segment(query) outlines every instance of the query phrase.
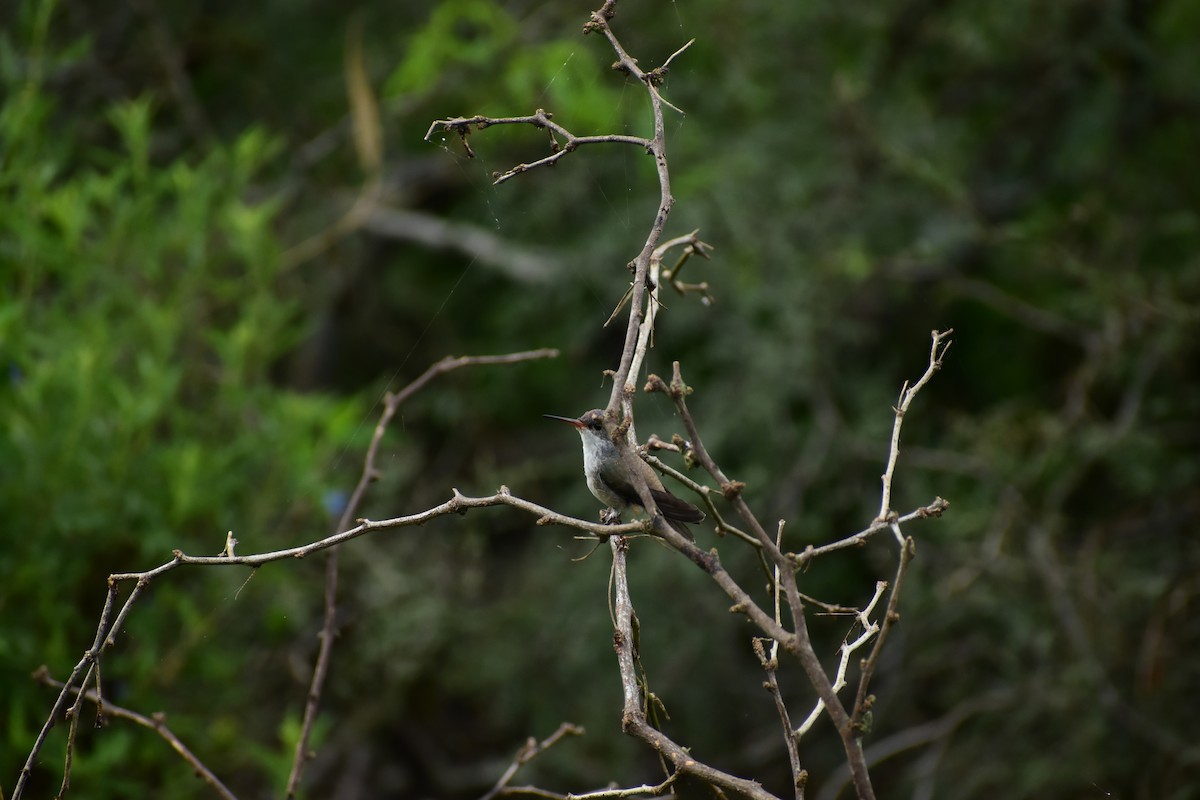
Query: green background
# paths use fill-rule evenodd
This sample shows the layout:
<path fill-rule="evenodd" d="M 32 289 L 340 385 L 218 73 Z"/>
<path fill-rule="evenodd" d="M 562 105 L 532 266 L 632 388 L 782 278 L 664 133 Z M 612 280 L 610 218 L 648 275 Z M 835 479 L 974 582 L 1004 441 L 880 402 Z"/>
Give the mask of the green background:
<path fill-rule="evenodd" d="M 709 281 L 716 304 L 667 294 L 648 370 L 664 375 L 680 359 L 706 444 L 766 522 L 787 518 L 788 548 L 823 543 L 863 528 L 878 511 L 879 479 L 900 384 L 924 370 L 931 328 L 957 329 L 946 364 L 907 417 L 893 504 L 902 513 L 944 495 L 954 504 L 945 519 L 908 526 L 917 543 L 897 628 L 880 664 L 868 751 L 880 797 L 1199 797 L 1200 559 L 1200 180 L 1200 7 L 1189 1 L 674 2 L 620 3 L 613 28 L 645 69 L 697 39 L 673 64 L 663 93 L 687 113 L 666 115 L 674 206 L 667 235 L 700 229 L 714 260 L 689 262 L 684 278 Z M 357 477 L 384 390 L 400 388 L 441 356 L 560 347 L 558 360 L 457 371 L 410 400 L 385 438 L 365 517 L 395 516 L 506 484 L 523 497 L 590 520 L 598 509 L 582 483 L 576 436 L 539 418 L 603 405 L 624 331 L 602 329 L 645 237 L 659 195 L 652 162 L 634 147 L 594 146 L 495 188 L 490 174 L 547 154 L 544 132 L 498 127 L 472 135 L 473 160 L 454 137 L 422 141 L 431 120 L 460 114 L 521 115 L 543 107 L 572 132 L 649 134 L 646 93 L 616 72 L 605 40 L 580 34 L 587 4 L 518 2 L 99 4 L 23 0 L 0 10 L 0 782 L 8 795 L 54 697 L 27 677 L 42 663 L 61 679 L 92 641 L 109 573 L 153 568 L 172 553 L 217 554 L 231 529 L 249 554 L 322 538 Z M 479 797 L 523 742 L 571 719 L 589 731 L 540 757 L 516 779 L 564 792 L 656 781 L 653 753 L 620 733 L 620 691 L 607 613 L 607 556 L 512 509 L 491 509 L 362 538 L 342 549 L 341 626 L 304 797 Z M 282 796 L 321 624 L 323 558 L 258 569 L 179 569 L 151 584 L 103 665 L 108 699 L 146 713 L 164 711 L 173 730 L 242 798 Z M 666 730 L 702 760 L 788 793 L 787 758 L 745 625 L 706 576 L 662 547 L 636 543 L 631 577 L 651 684 L 672 714 Z M 155 734 L 120 721 L 93 731 L 88 714 L 80 731 L 72 785 L 77 797 L 211 796 Z M 386 231 L 379 215 L 353 231 L 336 225 L 375 173 L 356 148 L 345 64 L 362 63 L 383 133 L 376 197 L 425 231 L 441 220 L 464 226 L 440 249 Z M 816 563 L 802 576 L 801 591 L 830 602 L 860 605 L 892 570 L 895 544 L 887 538 Z M 833 797 L 843 757 L 825 721 L 801 742 L 812 798 Z M 64 725 L 45 747 L 27 796 L 50 797 L 60 781 Z M 663 398 L 638 398 L 640 436 L 683 432 Z M 765 598 L 750 555 L 698 528 L 739 580 Z M 818 650 L 832 666 L 847 620 L 813 617 Z M 779 676 L 797 718 L 814 699 L 792 663 Z"/>

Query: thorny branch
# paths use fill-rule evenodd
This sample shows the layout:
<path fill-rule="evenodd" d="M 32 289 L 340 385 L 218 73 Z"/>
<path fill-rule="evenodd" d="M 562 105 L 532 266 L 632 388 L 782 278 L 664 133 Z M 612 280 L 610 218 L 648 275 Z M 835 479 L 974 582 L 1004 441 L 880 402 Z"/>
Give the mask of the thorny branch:
<path fill-rule="evenodd" d="M 356 528 L 345 530 L 368 485 L 378 477 L 374 460 L 383 431 L 397 407 L 439 374 L 472 365 L 505 364 L 557 356 L 556 350 L 545 349 L 495 356 L 448 357 L 438 362 L 398 393 L 386 397 L 384 415 L 377 426 L 365 460 L 363 473 L 338 525 L 341 532 L 304 546 L 245 557 L 234 556 L 235 540 L 229 535 L 220 557 L 188 556 L 176 549 L 173 560 L 146 572 L 113 574 L 108 577 L 108 588 L 93 644 L 71 671 L 35 741 L 15 785 L 11 800 L 19 800 L 50 730 L 62 712 L 70 693 L 94 680 L 98 722 L 105 708 L 99 679 L 101 654 L 113 645 L 136 601 L 153 578 L 184 564 L 257 566 L 286 558 L 301 558 L 311 553 L 330 548 L 376 527 L 390 527 L 385 524 L 361 522 Z M 314 716 L 327 667 L 331 643 L 337 581 L 336 561 L 327 566 L 325 626 L 322 632 L 322 645 L 307 701 L 305 729 L 289 781 L 289 794 L 295 790 L 303 755 L 307 753 L 306 739 L 311 728 L 310 708 Z M 434 509 L 394 521 L 399 525 L 421 523 L 399 521 L 426 519 L 477 505 L 510 504 L 541 515 L 540 525 L 551 521 L 570 525 L 569 518 L 510 495 L 505 487 L 499 493 L 491 498 L 463 498 L 456 490 L 451 501 Z M 65 750 L 64 776 L 60 796 L 69 788 L 72 759 L 77 721 L 85 694 L 76 690 L 76 699 L 69 713 L 71 719 Z M 134 586 L 114 620 L 109 622 L 120 583 L 133 580 Z M 617 529 L 583 522 L 589 531 L 598 535 L 615 533 Z"/>
<path fill-rule="evenodd" d="M 78 687 L 69 687 L 64 683 L 53 679 L 44 665 L 34 673 L 34 679 L 46 686 L 72 692 L 79 698 L 85 698 L 96 705 L 98 709 L 102 704 L 110 716 L 129 720 L 158 734 L 188 763 L 199 777 L 212 787 L 217 794 L 226 800 L 238 800 L 235 796 L 208 767 L 200 761 L 167 726 L 165 714 L 157 713 L 149 717 L 113 704 L 104 702 L 96 690 L 81 691 Z M 60 798 L 65 792 L 65 788 L 59 792 Z M 73 724 L 78 715 L 72 715 Z M 68 781 L 68 776 L 64 776 L 64 781 Z"/>
<path fill-rule="evenodd" d="M 685 400 L 691 389 L 683 381 L 679 365 L 675 361 L 670 386 L 657 376 L 650 375 L 645 390 L 667 394 L 673 401 L 689 436 L 688 445 L 695 461 L 703 466 L 720 486 L 723 495 L 732 503 L 772 562 L 782 568 L 777 574 L 796 629 L 782 638 L 768 630 L 754 611 L 758 606 L 742 607 L 763 630 L 797 658 L 819 697 L 818 707 L 795 734 L 799 735 L 810 726 L 823 706 L 841 737 L 857 793 L 861 799 L 874 796 L 861 743 L 862 725 L 871 701 L 866 690 L 887 631 L 898 618 L 896 607 L 904 571 L 913 553 L 913 545 L 900 534 L 900 519 L 893 513 L 883 514 L 866 530 L 819 550 L 825 552 L 860 544 L 871 534 L 887 529 L 893 531 L 901 543 L 902 551 L 896 576 L 882 628 L 876 628 L 864 611 L 862 635 L 854 642 L 844 646 L 838 676 L 831 682 L 813 648 L 808 635 L 803 603 L 797 587 L 795 569 L 818 555 L 818 549 L 809 547 L 802 556 L 786 552 L 769 537 L 742 497 L 743 485 L 728 478 L 705 449 Z M 891 479 L 898 453 L 899 428 L 902 417 L 916 395 L 938 369 L 949 343 L 949 331 L 941 333 L 934 331 L 929 366 L 920 380 L 910 387 L 906 384 L 898 406 L 884 485 L 884 509 L 889 507 Z M 844 673 L 850 654 L 874 635 L 877 629 L 882 631 L 865 665 L 853 713 L 849 713 L 836 694 L 845 685 Z M 908 518 L 939 515 L 949 505 L 938 497 L 930 506 L 912 513 Z M 874 609 L 884 589 L 880 586 L 868 609 Z M 781 627 L 775 619 L 771 627 Z"/>
<path fill-rule="evenodd" d="M 557 357 L 558 351 L 552 348 L 491 356 L 446 357 L 432 365 L 421 375 L 396 393 L 388 392 L 384 398 L 384 409 L 376 425 L 365 456 L 361 475 L 341 515 L 334 533 L 346 530 L 357 511 L 369 486 L 380 478 L 376 462 L 379 447 L 387 428 L 399 407 L 410 397 L 439 375 L 468 366 L 511 364 L 532 360 Z M 293 798 L 298 790 L 304 767 L 311 756 L 309 743 L 330 661 L 335 634 L 336 598 L 338 583 L 338 549 L 329 550 L 326 563 L 324 617 L 317 658 L 306 699 L 304 715 L 287 784 L 287 798 Z"/>
<path fill-rule="evenodd" d="M 551 154 L 533 162 L 519 164 L 502 173 L 493 174 L 494 185 L 499 185 L 518 175 L 536 168 L 552 165 L 581 146 L 592 144 L 614 143 L 635 145 L 653 153 L 653 140 L 635 136 L 616 134 L 585 136 L 577 136 L 553 120 L 553 114 L 538 108 L 533 114 L 525 116 L 494 118 L 484 116 L 460 117 L 436 120 L 431 125 L 423 139 L 429 142 L 438 130 L 458 135 L 469 158 L 475 156 L 467 138 L 473 130 L 483 130 L 494 125 L 528 125 L 549 131 Z"/>
<path fill-rule="evenodd" d="M 628 587 L 625 534 L 654 532 L 708 573 L 733 601 L 732 611 L 744 614 L 773 642 L 770 656 L 760 652 L 788 739 L 797 796 L 802 798 L 805 777 L 793 744 L 824 706 L 841 738 L 858 797 L 874 798 L 861 743 L 863 717 L 870 704 L 867 687 L 885 637 L 897 618 L 896 607 L 904 570 L 913 553 L 912 540 L 903 538 L 899 525 L 912 519 L 940 515 L 948 505 L 942 498 L 901 518 L 889 508 L 902 418 L 918 391 L 933 377 L 949 345 L 948 334 L 935 331 L 928 370 L 917 383 L 902 390 L 896 413 L 879 517 L 865 531 L 798 554 L 783 549 L 781 522 L 778 539 L 770 537 L 742 497 L 744 484 L 729 479 L 706 451 L 684 399 L 691 390 L 683 382 L 677 361 L 670 385 L 650 374 L 647 390 L 664 392 L 673 400 L 688 433 L 687 453 L 711 475 L 720 489 L 712 490 L 656 463 L 699 493 L 721 531 L 753 545 L 774 576 L 775 615 L 761 608 L 722 567 L 716 549 L 705 553 L 666 524 L 637 469 L 631 471 L 650 520 L 613 526 L 576 520 L 512 495 L 505 486 L 490 497 L 467 497 L 454 490 L 451 499 L 426 511 L 387 520 L 363 520 L 347 528 L 367 486 L 376 478 L 374 459 L 382 433 L 400 403 L 435 375 L 466 363 L 440 362 L 405 390 L 385 398 L 385 409 L 365 459 L 362 477 L 334 534 L 299 547 L 246 556 L 234 556 L 232 542 L 223 556 L 189 556 L 176 549 L 173 559 L 149 571 L 112 574 L 95 641 L 67 679 L 26 763 L 13 797 L 17 800 L 49 730 L 73 691 L 76 695 L 72 725 L 84 696 L 101 706 L 98 659 L 113 644 L 137 598 L 153 579 L 180 566 L 257 566 L 330 549 L 331 557 L 327 565 L 325 622 L 288 789 L 294 795 L 307 755 L 307 742 L 325 678 L 334 630 L 337 580 L 336 545 L 378 529 L 419 525 L 436 517 L 480 507 L 507 505 L 537 515 L 539 524 L 564 524 L 608 541 L 613 555 L 614 641 L 624 696 L 622 729 L 650 744 L 675 770 L 662 784 L 573 795 L 580 798 L 623 797 L 664 792 L 679 775 L 687 774 L 710 784 L 718 795 L 724 790 L 754 798 L 772 798 L 758 783 L 714 769 L 648 723 L 641 702 L 634 648 L 634 613 Z M 691 254 L 707 257 L 708 247 L 693 234 L 661 242 L 672 204 L 662 108 L 676 109 L 659 92 L 671 62 L 692 44 L 688 42 L 657 68 L 644 72 L 624 49 L 610 27 L 617 0 L 607 0 L 585 26 L 584 33 L 602 32 L 618 58 L 615 68 L 645 85 L 653 117 L 652 137 L 618 135 L 576 136 L 541 109 L 526 117 L 462 117 L 434 121 L 425 136 L 429 141 L 438 130 L 458 135 L 470 157 L 470 132 L 504 124 L 527 124 L 548 132 L 552 153 L 494 176 L 497 185 L 533 168 L 552 165 L 582 145 L 609 143 L 635 145 L 654 157 L 660 188 L 659 207 L 641 250 L 630 266 L 634 275 L 629 292 L 630 310 L 624 345 L 606 411 L 624 417 L 617 446 L 630 467 L 635 455 L 632 398 L 647 350 L 651 347 L 661 285 L 664 280 L 681 293 L 700 292 L 705 303 L 712 302 L 706 283 L 685 284 L 678 275 Z M 900 560 L 882 626 L 869 618 L 887 585 L 880 583 L 870 604 L 856 613 L 863 632 L 853 641 L 843 643 L 837 677 L 831 682 L 812 646 L 805 616 L 806 597 L 798 591 L 796 572 L 819 555 L 860 544 L 886 528 L 902 543 Z M 775 679 L 779 646 L 796 658 L 820 698 L 817 710 L 794 732 Z M 546 797 L 563 797 L 534 788 L 507 786 L 519 766 L 571 731 L 565 726 L 548 739 L 525 747 L 488 795 L 526 793 Z M 853 714 L 839 700 L 850 655 L 874 636 L 875 646 L 864 664 Z M 745 532 L 724 522 L 710 495 L 718 490 L 744 520 Z M 110 624 L 119 584 L 128 581 L 135 585 Z M 666 251 L 684 245 L 682 255 L 670 270 L 661 269 Z M 781 596 L 788 606 L 794 631 L 784 627 L 780 610 Z M 63 791 L 69 781 L 72 732 L 68 745 Z M 115 716 L 134 713 L 110 707 Z M 94 677 L 96 691 L 85 691 Z"/>
<path fill-rule="evenodd" d="M 693 776 L 715 787 L 760 800 L 774 800 L 775 796 L 765 790 L 758 782 L 741 778 L 717 769 L 693 757 L 690 752 L 655 728 L 647 721 L 642 705 L 635 664 L 634 643 L 634 611 L 629 592 L 626 555 L 628 548 L 627 540 L 621 536 L 615 536 L 609 541 L 613 557 L 613 605 L 616 622 L 614 640 L 623 692 L 622 730 L 643 740 L 673 765 L 675 772 Z"/>
<path fill-rule="evenodd" d="M 857 794 L 865 800 L 874 796 L 859 740 L 852 728 L 850 716 L 842 704 L 811 643 L 802 601 L 797 588 L 794 561 L 786 557 L 767 533 L 742 496 L 743 484 L 728 478 L 705 449 L 684 397 L 691 391 L 683 381 L 678 361 L 673 363 L 673 380 L 669 387 L 658 376 L 650 375 L 646 390 L 663 392 L 673 400 L 687 432 L 695 458 L 718 483 L 724 496 L 734 507 L 763 547 L 772 562 L 781 566 L 780 579 L 795 629 L 787 632 L 759 607 L 738 586 L 738 594 L 745 596 L 739 607 L 770 637 L 777 640 L 801 665 L 809 681 L 823 701 L 841 739 L 853 775 Z"/>
<path fill-rule="evenodd" d="M 497 795 L 511 793 L 508 785 L 521 766 L 527 763 L 568 735 L 575 736 L 582 736 L 585 732 L 583 728 L 575 724 L 564 722 L 548 737 L 540 742 L 531 736 L 517 753 L 513 761 L 490 790 L 480 800 L 493 800 Z"/>
<path fill-rule="evenodd" d="M 80 673 L 97 659 L 101 650 L 113 646 L 128 614 L 146 587 L 155 579 L 182 566 L 224 567 L 241 566 L 256 568 L 267 564 L 290 559 L 300 559 L 344 543 L 373 531 L 422 525 L 436 518 L 453 514 L 464 514 L 471 509 L 498 506 L 509 506 L 537 516 L 537 525 L 562 525 L 593 534 L 599 540 L 622 534 L 644 534 L 650 532 L 650 523 L 643 521 L 609 525 L 573 518 L 511 494 L 507 487 L 501 486 L 497 493 L 483 497 L 469 497 L 455 490 L 449 500 L 424 511 L 409 515 L 376 521 L 360 519 L 354 528 L 300 546 L 244 556 L 192 556 L 175 549 L 172 559 L 152 569 L 141 572 L 117 573 L 109 576 L 110 598 L 114 596 L 119 582 L 134 582 L 134 587 L 114 621 L 106 624 L 113 604 L 107 601 L 97 632 L 97 642 L 103 643 L 87 651 L 66 682 L 23 770 L 12 798 L 17 800 L 50 728 L 57 719 L 67 696 L 76 689 Z"/>
<path fill-rule="evenodd" d="M 654 797 L 661 796 L 679 778 L 679 773 L 674 773 L 660 783 L 652 786 L 645 784 L 634 787 L 598 790 L 589 792 L 560 794 L 532 786 L 510 787 L 503 792 L 504 796 L 521 794 L 544 798 L 548 800 L 617 800 L 624 798 L 643 796 Z"/>
<path fill-rule="evenodd" d="M 906 381 L 901 391 L 899 400 L 895 410 L 895 416 L 888 459 L 885 471 L 882 477 L 881 505 L 878 520 L 887 521 L 891 512 L 890 506 L 893 474 L 899 454 L 899 438 L 903 419 L 915 397 L 941 367 L 943 359 L 952 342 L 949 337 L 953 332 L 952 328 L 941 332 L 934 330 L 931 335 L 932 339 L 928 365 L 923 375 L 911 387 Z"/>

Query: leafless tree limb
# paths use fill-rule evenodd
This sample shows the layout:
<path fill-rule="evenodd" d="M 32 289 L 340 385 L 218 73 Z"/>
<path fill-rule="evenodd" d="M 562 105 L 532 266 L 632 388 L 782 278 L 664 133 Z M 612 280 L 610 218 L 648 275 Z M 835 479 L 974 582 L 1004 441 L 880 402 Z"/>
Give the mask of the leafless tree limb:
<path fill-rule="evenodd" d="M 573 793 L 561 794 L 530 786 L 518 787 L 510 787 L 504 790 L 503 795 L 526 794 L 551 800 L 604 800 L 642 796 L 660 796 L 680 777 L 677 771 L 661 783 L 652 786 L 644 784 L 636 787 L 608 789 L 582 793 Z"/>
<path fill-rule="evenodd" d="M 614 640 L 624 699 L 622 721 L 623 730 L 643 740 L 666 759 L 680 773 L 694 776 L 712 785 L 758 800 L 772 800 L 775 796 L 765 790 L 759 783 L 726 773 L 696 759 L 684 748 L 648 723 L 643 710 L 635 665 L 634 642 L 634 611 L 629 592 L 626 557 L 628 543 L 624 536 L 614 536 L 610 541 L 610 548 L 613 554 L 613 605 L 616 624 Z"/>
<path fill-rule="evenodd" d="M 497 795 L 508 792 L 508 784 L 522 766 L 551 747 L 567 735 L 580 736 L 585 732 L 583 728 L 575 724 L 564 722 L 549 736 L 540 742 L 531 736 L 516 754 L 513 761 L 490 790 L 480 800 L 493 800 Z"/>
<path fill-rule="evenodd" d="M 385 394 L 383 411 L 375 428 L 365 456 L 361 476 L 339 519 L 335 533 L 346 530 L 357 511 L 368 488 L 379 476 L 376 460 L 379 447 L 385 432 L 400 405 L 438 375 L 468 366 L 509 364 L 558 356 L 558 350 L 544 349 L 533 351 L 491 356 L 446 357 L 432 365 L 420 376 L 398 392 Z M 326 564 L 324 621 L 319 637 L 320 645 L 306 701 L 303 719 L 287 784 L 287 798 L 295 797 L 309 753 L 309 743 L 330 661 L 335 631 L 338 578 L 338 552 L 336 548 L 330 550 Z"/>
<path fill-rule="evenodd" d="M 491 498 L 465 498 L 455 490 L 452 500 L 426 512 L 381 523 L 362 522 L 353 529 L 345 530 L 368 485 L 379 477 L 373 461 L 384 430 L 399 406 L 436 376 L 465 366 L 505 364 L 556 356 L 556 350 L 545 349 L 527 352 L 490 356 L 448 357 L 434 364 L 424 373 L 397 393 L 386 395 L 384 412 L 374 434 L 365 460 L 363 473 L 338 525 L 341 532 L 304 546 L 248 556 L 233 556 L 229 538 L 221 556 L 189 556 L 177 549 L 172 560 L 148 571 L 110 574 L 105 604 L 101 614 L 94 643 L 72 670 L 33 746 L 14 789 L 13 800 L 19 800 L 49 731 L 61 712 L 70 691 L 88 684 L 98 672 L 98 663 L 104 650 L 113 645 L 136 601 L 154 578 L 181 565 L 238 565 L 255 567 L 286 558 L 302 558 L 378 528 L 417 524 L 447 513 L 461 513 L 467 508 L 498 504 L 515 506 L 540 515 L 539 524 L 569 523 L 570 518 L 512 496 L 505 487 Z M 337 580 L 335 559 L 327 565 L 325 622 L 321 636 L 322 643 L 306 703 L 306 715 L 289 784 L 289 797 L 294 793 L 307 752 L 307 740 L 319 701 L 332 643 Z M 114 620 L 109 622 L 120 582 L 133 581 L 135 585 Z M 69 786 L 69 776 L 74 740 L 72 723 L 66 746 L 63 791 Z M 579 520 L 591 532 L 599 536 L 612 535 L 625 526 L 604 526 Z M 83 695 L 78 695 L 71 712 L 72 719 L 77 719 Z M 102 707 L 99 686 L 97 692 L 98 708 Z M 634 522 L 632 532 L 644 527 Z"/>
<path fill-rule="evenodd" d="M 36 741 L 15 788 L 12 800 L 18 800 L 50 728 L 57 719 L 70 692 L 77 688 L 80 674 L 94 663 L 104 649 L 112 647 L 136 601 L 153 580 L 182 566 L 224 567 L 241 566 L 256 568 L 274 562 L 302 558 L 339 545 L 373 531 L 422 525 L 441 516 L 464 513 L 474 508 L 508 506 L 536 515 L 538 525 L 562 525 L 590 533 L 602 540 L 621 534 L 642 534 L 651 532 L 650 523 L 644 521 L 607 525 L 570 517 L 511 494 L 503 485 L 497 493 L 484 497 L 468 497 L 454 490 L 451 499 L 437 506 L 414 514 L 376 521 L 360 520 L 354 528 L 300 546 L 244 556 L 192 556 L 175 549 L 172 559 L 152 569 L 141 572 L 117 573 L 109 576 L 110 593 L 97 630 L 96 641 L 72 671 Z M 133 581 L 134 587 L 112 623 L 108 623 L 118 583 Z"/>
<path fill-rule="evenodd" d="M 846 674 L 852 654 L 868 642 L 879 630 L 879 624 L 871 620 L 871 615 L 887 587 L 887 582 L 878 580 L 872 600 L 861 610 L 856 612 L 857 620 L 863 631 L 854 641 L 845 640 L 839 649 L 839 662 L 833 683 L 834 692 L 838 692 L 847 685 Z M 794 737 L 801 738 L 815 723 L 825 706 L 824 701 L 819 698 L 806 720 L 794 731 Z"/>
<path fill-rule="evenodd" d="M 885 471 L 882 477 L 883 484 L 880 510 L 877 520 L 886 522 L 892 513 L 890 508 L 893 474 L 899 454 L 899 438 L 903 419 L 914 398 L 940 368 L 945 354 L 952 342 L 949 338 L 954 329 L 948 329 L 942 332 L 933 330 L 928 365 L 923 375 L 911 386 L 906 381 L 901 391 L 899 400 L 895 410 L 895 416 L 888 459 Z"/>
<path fill-rule="evenodd" d="M 494 118 L 478 115 L 470 117 L 460 117 L 436 120 L 432 123 L 424 138 L 428 142 L 439 129 L 459 135 L 469 157 L 475 157 L 467 138 L 473 130 L 482 130 L 495 125 L 528 125 L 549 131 L 552 153 L 531 163 L 522 163 L 494 176 L 494 185 L 499 185 L 518 175 L 539 167 L 552 165 L 581 146 L 607 143 L 628 144 L 651 150 L 654 141 L 646 138 L 619 134 L 576 136 L 564 127 L 553 121 L 553 114 L 538 108 L 532 115 Z"/>
<path fill-rule="evenodd" d="M 910 537 L 905 538 L 901 535 L 898 523 L 892 522 L 892 529 L 901 543 L 897 567 L 882 625 L 879 629 L 879 634 L 869 655 L 862 665 L 852 718 L 855 726 L 859 729 L 863 728 L 864 718 L 873 704 L 872 698 L 867 692 L 884 645 L 894 624 L 899 621 L 898 602 L 908 564 L 915 554 L 915 541 Z"/>
<path fill-rule="evenodd" d="M 789 713 L 777 681 L 778 661 L 775 651 L 768 658 L 763 641 L 772 641 L 774 650 L 778 643 L 773 640 L 766 640 L 756 636 L 753 640 L 753 648 L 766 674 L 766 679 L 763 684 L 774 700 L 783 730 L 785 743 L 793 778 L 793 786 L 796 800 L 804 800 L 808 774 L 801 765 L 797 743 L 797 738 L 793 732 Z"/>
<path fill-rule="evenodd" d="M 92 668 L 106 645 L 106 634 L 109 618 L 114 606 L 117 590 L 117 584 L 109 578 L 105 602 L 100 617 L 97 633 L 92 645 L 74 667 L 65 686 L 61 690 L 53 705 L 46 721 L 41 728 L 18 778 L 13 791 L 13 800 L 18 800 L 32 772 L 37 756 L 44 744 L 50 729 L 62 711 L 68 697 L 70 688 L 77 682 L 85 668 L 89 671 L 79 685 L 86 686 Z M 68 737 L 66 761 L 70 765 L 70 753 L 73 746 L 73 737 Z"/>
<path fill-rule="evenodd" d="M 126 719 L 153 731 L 165 740 L 193 769 L 198 776 L 211 786 L 218 795 L 226 800 L 238 800 L 235 796 L 205 764 L 167 727 L 165 714 L 157 713 L 149 717 L 113 704 L 109 703 L 104 706 L 112 717 Z M 103 700 L 95 690 L 82 691 L 78 688 L 53 679 L 46 667 L 42 666 L 34 673 L 34 679 L 40 683 L 67 692 L 73 693 L 79 698 L 85 698 L 99 707 Z M 63 780 L 69 784 L 69 774 Z M 73 724 L 78 715 L 72 715 Z M 59 796 L 61 797 L 65 790 L 65 785 Z"/>
<path fill-rule="evenodd" d="M 719 485 L 724 496 L 734 507 L 757 539 L 772 562 L 786 568 L 780 569 L 780 580 L 794 625 L 795 631 L 786 632 L 750 600 L 738 610 L 745 610 L 762 630 L 775 639 L 800 663 L 810 683 L 823 701 L 842 742 L 860 800 L 873 800 L 874 794 L 858 734 L 846 709 L 841 702 L 812 645 L 802 601 L 799 596 L 793 560 L 788 558 L 768 535 L 742 496 L 743 484 L 728 478 L 705 449 L 685 399 L 691 390 L 683 381 L 679 363 L 674 361 L 672 382 L 669 386 L 655 375 L 648 376 L 647 390 L 663 392 L 672 399 L 687 431 L 696 460 L 704 467 Z M 736 584 L 730 579 L 723 587 L 728 593 Z"/>
<path fill-rule="evenodd" d="M 892 530 L 891 522 L 876 520 L 863 530 L 844 538 L 822 546 L 808 546 L 801 552 L 788 554 L 799 566 L 803 566 L 816 557 L 847 548 L 863 546 L 869 538 L 885 530 Z M 937 496 L 930 504 L 898 517 L 893 521 L 902 524 L 915 520 L 941 516 L 950 506 L 949 501 Z"/>

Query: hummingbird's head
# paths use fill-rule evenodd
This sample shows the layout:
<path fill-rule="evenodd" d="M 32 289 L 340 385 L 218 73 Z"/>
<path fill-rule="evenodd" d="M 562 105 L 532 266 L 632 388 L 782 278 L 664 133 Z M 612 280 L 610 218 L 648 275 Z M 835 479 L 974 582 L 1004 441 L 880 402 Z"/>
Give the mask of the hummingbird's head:
<path fill-rule="evenodd" d="M 544 417 L 560 421 L 573 426 L 586 438 L 590 436 L 605 437 L 604 409 L 594 409 L 587 412 L 578 418 L 573 418 L 548 414 L 543 414 Z"/>

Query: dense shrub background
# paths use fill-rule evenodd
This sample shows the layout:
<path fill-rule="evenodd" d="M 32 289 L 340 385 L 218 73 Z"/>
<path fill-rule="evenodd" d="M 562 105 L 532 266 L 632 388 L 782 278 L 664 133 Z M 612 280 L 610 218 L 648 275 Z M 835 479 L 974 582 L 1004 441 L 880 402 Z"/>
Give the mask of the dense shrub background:
<path fill-rule="evenodd" d="M 919 547 L 885 665 L 868 748 L 910 745 L 874 769 L 880 796 L 1185 798 L 1196 796 L 1200 475 L 1200 192 L 1199 9 L 1187 1 L 729 3 L 680 0 L 622 5 L 614 24 L 630 52 L 652 67 L 693 36 L 698 42 L 672 66 L 666 94 L 688 114 L 668 118 L 675 204 L 669 234 L 700 228 L 715 260 L 687 267 L 714 287 L 715 306 L 669 297 L 649 369 L 683 361 L 708 445 L 766 519 L 786 516 L 793 548 L 856 530 L 874 516 L 891 410 L 902 381 L 921 372 L 932 327 L 958 329 L 946 367 L 909 416 L 894 505 L 903 511 L 943 494 L 954 504 L 947 518 L 911 528 Z M 109 4 L 23 0 L 0 9 L 0 778 L 9 792 L 52 697 L 26 677 L 43 662 L 61 678 L 91 641 L 109 572 L 147 569 L 181 550 L 215 554 L 231 529 L 250 553 L 324 536 L 340 498 L 353 484 L 381 397 L 444 355 L 561 347 L 557 362 L 459 372 L 414 398 L 385 443 L 384 475 L 364 513 L 391 516 L 499 485 L 581 516 L 592 515 L 573 435 L 544 425 L 540 412 L 577 413 L 602 401 L 600 370 L 615 365 L 620 333 L 602 330 L 658 199 L 651 163 L 632 148 L 584 148 L 556 166 L 492 188 L 490 174 L 545 152 L 537 131 L 493 129 L 472 137 L 475 161 L 454 141 L 421 141 L 431 119 L 461 114 L 524 114 L 543 106 L 575 133 L 645 131 L 645 95 L 611 71 L 604 41 L 579 35 L 587 4 L 510 2 Z M 654 779 L 654 759 L 620 732 L 603 555 L 576 562 L 587 546 L 512 511 L 493 510 L 359 540 L 343 551 L 343 622 L 307 790 L 312 797 L 478 797 L 524 739 L 572 719 L 589 730 L 532 765 L 527 780 L 567 791 Z M 112 701 L 167 714 L 174 730 L 243 797 L 278 796 L 289 762 L 321 618 L 320 560 L 256 571 L 178 571 L 154 585 L 104 666 Z M 647 669 L 671 712 L 670 731 L 704 759 L 786 791 L 786 760 L 744 629 L 701 573 L 652 544 L 636 548 L 633 577 Z M 384 134 L 379 196 L 387 206 L 475 227 L 532 259 L 532 270 L 359 229 L 304 260 L 295 247 L 336 223 L 368 179 L 354 148 L 343 62 L 355 19 Z M 86 797 L 207 794 L 176 756 L 151 733 L 119 723 L 82 733 L 73 786 Z M 804 591 L 834 602 L 863 603 L 890 560 L 885 542 L 812 567 Z M 840 756 L 827 726 L 801 748 L 819 796 Z M 36 797 L 53 793 L 61 763 L 61 725 L 35 773 Z M 648 397 L 638 406 L 641 435 L 678 430 L 664 403 Z M 817 617 L 813 625 L 832 658 L 845 624 Z M 702 532 L 747 582 L 754 565 Z M 811 701 L 796 670 L 781 679 L 799 707 Z"/>

